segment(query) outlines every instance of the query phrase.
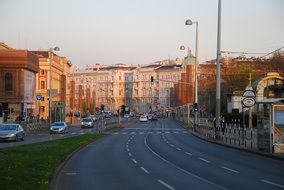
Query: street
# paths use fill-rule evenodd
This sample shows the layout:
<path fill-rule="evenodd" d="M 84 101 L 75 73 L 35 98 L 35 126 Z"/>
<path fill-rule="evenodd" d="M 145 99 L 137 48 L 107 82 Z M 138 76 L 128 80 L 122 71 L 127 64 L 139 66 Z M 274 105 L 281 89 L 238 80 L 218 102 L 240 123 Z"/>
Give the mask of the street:
<path fill-rule="evenodd" d="M 283 179 L 284 175 L 284 162 L 265 157 L 209 143 L 193 136 L 176 122 L 171 120 L 161 119 L 160 120 L 137 123 L 117 132 L 111 134 L 95 142 L 88 145 L 79 151 L 65 163 L 55 178 L 53 189 L 63 190 L 82 189 L 169 189 L 171 190 L 176 189 L 284 189 Z"/>

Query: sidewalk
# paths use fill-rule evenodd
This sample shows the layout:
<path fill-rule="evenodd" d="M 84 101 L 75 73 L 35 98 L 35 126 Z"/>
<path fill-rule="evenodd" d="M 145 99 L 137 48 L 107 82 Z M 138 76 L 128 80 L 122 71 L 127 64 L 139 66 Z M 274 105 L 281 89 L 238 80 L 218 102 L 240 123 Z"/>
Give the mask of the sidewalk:
<path fill-rule="evenodd" d="M 193 131 L 191 127 L 190 129 L 188 129 L 190 133 L 199 138 L 209 142 L 223 146 L 232 148 L 237 149 L 243 151 L 249 152 L 251 153 L 260 155 L 284 161 L 284 153 L 272 153 L 266 152 L 259 150 L 256 148 L 250 148 L 250 145 L 249 147 L 244 144 L 240 143 L 241 141 L 236 142 L 238 143 L 232 143 L 232 141 L 227 141 L 229 140 L 224 141 L 224 138 L 216 139 L 209 135 L 202 135 L 199 128 L 197 131 Z"/>

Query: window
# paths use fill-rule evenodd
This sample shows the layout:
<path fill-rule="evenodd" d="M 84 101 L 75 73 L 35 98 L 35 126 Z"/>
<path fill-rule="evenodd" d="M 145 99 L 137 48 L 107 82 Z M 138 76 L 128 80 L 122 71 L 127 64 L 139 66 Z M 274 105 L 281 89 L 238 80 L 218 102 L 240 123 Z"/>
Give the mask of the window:
<path fill-rule="evenodd" d="M 6 73 L 5 76 L 5 91 L 12 91 L 13 89 L 13 77 L 11 73 Z"/>
<path fill-rule="evenodd" d="M 43 75 L 45 75 L 45 71 L 43 70 L 41 70 L 41 75 L 45 76 Z"/>
<path fill-rule="evenodd" d="M 41 89 L 45 89 L 45 81 L 41 81 L 40 88 Z"/>

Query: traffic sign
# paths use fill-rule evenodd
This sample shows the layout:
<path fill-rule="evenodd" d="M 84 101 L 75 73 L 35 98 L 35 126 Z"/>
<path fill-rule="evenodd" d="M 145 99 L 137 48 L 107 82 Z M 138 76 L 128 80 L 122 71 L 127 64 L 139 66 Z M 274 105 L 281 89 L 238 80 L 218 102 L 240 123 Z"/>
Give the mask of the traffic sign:
<path fill-rule="evenodd" d="M 36 95 L 36 99 L 39 100 L 43 99 L 42 98 L 42 96 L 43 95 L 40 94 Z"/>
<path fill-rule="evenodd" d="M 255 97 L 255 92 L 252 90 L 246 90 L 244 91 L 242 96 L 245 97 Z"/>
<path fill-rule="evenodd" d="M 255 105 L 255 99 L 252 97 L 245 97 L 242 101 L 243 106 L 247 107 L 251 107 Z"/>

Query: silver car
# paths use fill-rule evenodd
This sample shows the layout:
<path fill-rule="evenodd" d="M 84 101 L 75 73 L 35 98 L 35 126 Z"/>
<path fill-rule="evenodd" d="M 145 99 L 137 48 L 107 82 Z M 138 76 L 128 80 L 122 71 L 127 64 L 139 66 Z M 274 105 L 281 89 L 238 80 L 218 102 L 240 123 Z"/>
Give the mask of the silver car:
<path fill-rule="evenodd" d="M 52 123 L 52 124 L 50 128 L 50 134 L 57 133 L 66 133 L 67 131 L 67 129 L 68 125 L 64 122 L 56 122 Z"/>
<path fill-rule="evenodd" d="M 89 127 L 93 128 L 94 126 L 93 120 L 89 117 L 87 118 L 83 118 L 82 122 L 81 123 L 81 128 Z"/>
<path fill-rule="evenodd" d="M 21 125 L 19 124 L 3 124 L 1 125 L 0 126 L 0 140 L 5 141 L 16 141 L 21 140 L 23 141 L 25 136 L 25 132 Z"/>

